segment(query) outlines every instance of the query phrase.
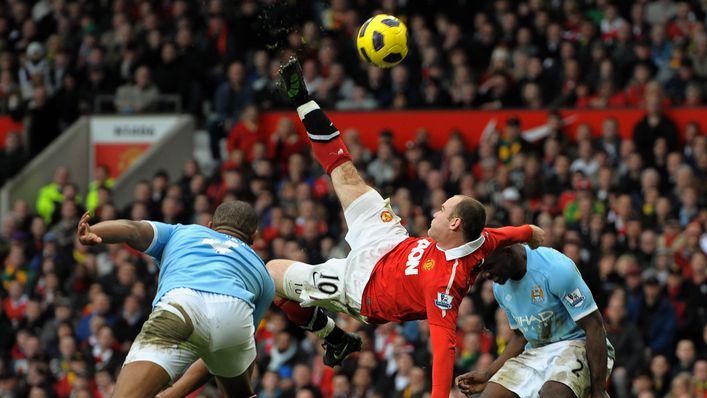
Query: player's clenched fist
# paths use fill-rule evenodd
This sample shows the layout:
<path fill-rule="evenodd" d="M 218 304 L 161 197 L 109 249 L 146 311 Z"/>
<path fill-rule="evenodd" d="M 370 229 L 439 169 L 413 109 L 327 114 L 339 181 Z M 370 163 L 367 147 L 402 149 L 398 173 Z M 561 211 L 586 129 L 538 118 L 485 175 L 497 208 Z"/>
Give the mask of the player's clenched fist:
<path fill-rule="evenodd" d="M 90 215 L 87 211 L 82 217 L 79 222 L 78 227 L 78 235 L 80 243 L 87 246 L 96 245 L 102 243 L 102 238 L 92 232 L 88 223 Z"/>
<path fill-rule="evenodd" d="M 459 376 L 456 378 L 455 382 L 457 386 L 461 392 L 468 396 L 474 394 L 481 393 L 484 389 L 488 381 L 489 377 L 485 372 L 472 371 Z"/>
<path fill-rule="evenodd" d="M 531 249 L 535 249 L 543 244 L 544 240 L 544 230 L 539 227 L 534 225 L 530 225 L 532 232 L 531 239 L 527 243 Z"/>

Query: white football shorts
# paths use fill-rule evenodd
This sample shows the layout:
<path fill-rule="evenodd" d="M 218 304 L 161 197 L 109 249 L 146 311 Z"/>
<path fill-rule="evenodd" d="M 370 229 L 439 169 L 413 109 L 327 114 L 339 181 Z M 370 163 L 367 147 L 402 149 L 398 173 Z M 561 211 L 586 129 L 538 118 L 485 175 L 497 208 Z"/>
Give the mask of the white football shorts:
<path fill-rule="evenodd" d="M 256 357 L 256 348 L 254 338 L 253 309 L 247 302 L 232 296 L 203 292 L 185 288 L 169 290 L 160 300 L 141 329 L 126 358 L 125 364 L 136 361 L 149 361 L 161 366 L 169 375 L 173 382 L 191 364 L 198 358 L 202 358 L 213 375 L 229 378 L 238 376 L 244 373 Z"/>
<path fill-rule="evenodd" d="M 287 270 L 284 277 L 284 287 L 287 297 L 301 303 L 304 307 L 317 306 L 339 312 L 346 312 L 363 320 L 360 314 L 363 291 L 377 262 L 400 243 L 409 237 L 407 230 L 400 224 L 400 219 L 392 210 L 389 199 L 383 199 L 379 193 L 372 189 L 352 202 L 344 213 L 348 228 L 346 240 L 352 249 L 345 259 L 331 259 L 322 264 L 312 265 L 301 263 L 294 263 Z"/>
<path fill-rule="evenodd" d="M 543 385 L 547 381 L 555 381 L 570 387 L 577 397 L 584 398 L 590 394 L 591 380 L 586 351 L 586 344 L 584 340 L 569 340 L 554 343 L 541 347 L 526 350 L 517 357 L 509 359 L 497 373 L 492 376 L 489 382 L 497 383 L 516 394 L 521 398 L 537 398 Z M 610 350 L 607 362 L 607 379 L 612 369 L 614 361 L 613 350 Z"/>

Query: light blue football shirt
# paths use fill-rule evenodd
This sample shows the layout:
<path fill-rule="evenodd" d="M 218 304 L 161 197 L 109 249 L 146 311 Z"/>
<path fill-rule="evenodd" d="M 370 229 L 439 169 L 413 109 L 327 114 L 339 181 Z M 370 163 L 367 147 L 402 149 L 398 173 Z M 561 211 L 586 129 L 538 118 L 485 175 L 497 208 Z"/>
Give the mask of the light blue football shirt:
<path fill-rule="evenodd" d="M 274 283 L 263 262 L 249 246 L 235 237 L 198 225 L 169 224 L 147 221 L 152 225 L 154 233 L 153 240 L 145 253 L 153 257 L 160 270 L 157 292 L 152 304 L 154 308 L 163 295 L 174 288 L 187 288 L 200 291 L 231 296 L 244 300 L 252 306 L 254 322 L 256 329 L 265 311 L 269 308 L 275 293 Z"/>
<path fill-rule="evenodd" d="M 563 254 L 552 248 L 542 247 L 532 250 L 524 246 L 527 256 L 527 272 L 521 280 L 516 281 L 509 279 L 504 285 L 493 283 L 494 296 L 508 317 L 511 328 L 522 332 L 528 342 L 526 349 L 539 347 L 559 341 L 579 339 L 586 339 L 585 332 L 574 322 L 597 310 L 597 306 L 589 289 L 572 260 Z"/>

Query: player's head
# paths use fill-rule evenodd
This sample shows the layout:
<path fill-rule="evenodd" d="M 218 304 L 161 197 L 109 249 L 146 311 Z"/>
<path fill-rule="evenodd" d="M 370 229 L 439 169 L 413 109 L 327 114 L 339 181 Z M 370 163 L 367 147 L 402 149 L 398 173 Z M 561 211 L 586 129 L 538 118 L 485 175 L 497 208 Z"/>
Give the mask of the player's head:
<path fill-rule="evenodd" d="M 526 256 L 524 247 L 518 244 L 500 248 L 496 250 L 487 257 L 484 262 L 481 274 L 487 279 L 491 280 L 496 283 L 505 284 L 508 279 L 519 279 L 524 275 L 526 268 Z"/>
<path fill-rule="evenodd" d="M 464 243 L 472 241 L 479 237 L 485 225 L 486 217 L 485 207 L 478 201 L 468 196 L 462 195 L 455 195 L 445 201 L 439 210 L 434 214 L 430 227 L 427 234 L 443 247 L 448 248 L 450 247 L 444 243 L 448 242 L 452 243 L 460 240 Z"/>
<path fill-rule="evenodd" d="M 210 228 L 237 237 L 248 244 L 252 244 L 254 235 L 257 229 L 258 221 L 254 208 L 249 204 L 242 201 L 236 200 L 225 202 L 219 205 L 214 213 L 213 218 L 210 224 Z"/>

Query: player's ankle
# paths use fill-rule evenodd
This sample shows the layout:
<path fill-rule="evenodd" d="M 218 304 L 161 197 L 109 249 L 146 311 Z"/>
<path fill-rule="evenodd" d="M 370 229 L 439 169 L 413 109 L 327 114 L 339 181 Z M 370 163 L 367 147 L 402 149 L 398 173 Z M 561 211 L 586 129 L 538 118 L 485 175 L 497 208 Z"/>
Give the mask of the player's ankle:
<path fill-rule="evenodd" d="M 320 108 L 316 101 L 315 100 L 307 99 L 306 101 L 300 104 L 296 104 L 297 108 L 296 109 L 299 116 L 301 120 L 303 120 L 306 114 L 312 111 Z"/>
<path fill-rule="evenodd" d="M 328 343 L 334 345 L 338 345 L 342 343 L 344 339 L 345 335 L 345 333 L 342 329 L 337 326 L 335 326 L 324 339 Z"/>

